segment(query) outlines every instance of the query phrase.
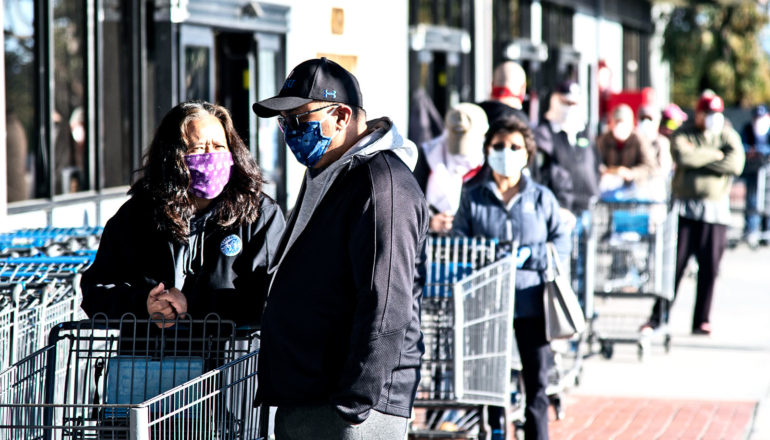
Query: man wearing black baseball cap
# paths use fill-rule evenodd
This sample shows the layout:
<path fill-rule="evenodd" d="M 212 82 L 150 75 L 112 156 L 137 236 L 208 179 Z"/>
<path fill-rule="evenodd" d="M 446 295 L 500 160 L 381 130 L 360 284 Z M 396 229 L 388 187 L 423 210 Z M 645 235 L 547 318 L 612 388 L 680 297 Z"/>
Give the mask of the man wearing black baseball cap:
<path fill-rule="evenodd" d="M 261 117 L 277 116 L 287 144 L 299 162 L 307 167 L 302 188 L 270 267 L 273 278 L 262 322 L 257 401 L 277 407 L 275 429 L 277 439 L 349 439 L 355 438 L 404 439 L 413 404 L 423 349 L 419 324 L 419 287 L 414 283 L 430 216 L 423 195 L 411 172 L 418 156 L 415 145 L 402 137 L 388 117 L 366 122 L 358 79 L 334 62 L 323 58 L 304 61 L 290 73 L 278 95 L 254 104 L 253 109 Z"/>

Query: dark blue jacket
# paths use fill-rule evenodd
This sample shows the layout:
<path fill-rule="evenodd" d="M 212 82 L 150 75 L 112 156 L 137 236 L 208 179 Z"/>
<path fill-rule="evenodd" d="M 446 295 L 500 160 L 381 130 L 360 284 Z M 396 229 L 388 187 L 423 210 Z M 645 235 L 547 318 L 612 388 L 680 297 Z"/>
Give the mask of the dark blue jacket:
<path fill-rule="evenodd" d="M 453 221 L 453 233 L 461 236 L 494 238 L 510 242 L 518 242 L 520 247 L 525 246 L 531 248 L 531 255 L 516 273 L 515 317 L 532 317 L 543 316 L 543 274 L 547 263 L 546 242 L 554 242 L 563 262 L 568 262 L 571 244 L 569 232 L 559 219 L 559 204 L 551 191 L 533 181 L 528 176 L 522 175 L 522 186 L 519 193 L 512 199 L 509 210 L 500 198 L 496 185 L 490 172 L 486 180 L 472 187 L 466 187 L 463 192 L 459 208 Z"/>
<path fill-rule="evenodd" d="M 274 406 L 333 405 L 342 417 L 355 424 L 366 420 L 371 409 L 388 414 L 410 417 L 419 376 L 420 360 L 423 350 L 419 319 L 421 284 L 416 281 L 429 220 L 429 212 L 423 195 L 409 168 L 390 150 L 355 158 L 333 181 L 294 243 L 287 248 L 287 239 L 296 222 L 297 206 L 290 217 L 277 253 L 284 256 L 275 271 L 262 322 L 262 336 L 259 359 L 259 386 L 256 400 Z M 303 200 L 304 188 L 297 200 Z"/>

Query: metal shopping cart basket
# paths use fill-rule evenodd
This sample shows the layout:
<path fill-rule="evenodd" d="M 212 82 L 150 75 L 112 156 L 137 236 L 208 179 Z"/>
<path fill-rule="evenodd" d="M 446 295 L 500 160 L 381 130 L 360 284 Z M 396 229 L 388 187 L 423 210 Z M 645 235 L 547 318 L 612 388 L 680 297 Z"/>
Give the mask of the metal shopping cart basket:
<path fill-rule="evenodd" d="M 663 202 L 654 202 L 629 200 L 620 202 L 598 202 L 592 213 L 592 226 L 590 245 L 593 256 L 594 296 L 593 306 L 595 313 L 590 325 L 589 342 L 599 341 L 601 347 L 600 352 L 607 359 L 613 356 L 615 343 L 632 343 L 637 345 L 637 353 L 641 361 L 649 351 L 652 340 L 660 337 L 667 352 L 670 347 L 670 334 L 667 324 L 667 316 L 660 316 L 661 326 L 652 334 L 643 333 L 640 329 L 647 320 L 654 300 L 659 297 L 667 299 L 673 298 L 677 240 L 678 216 Z"/>
<path fill-rule="evenodd" d="M 429 239 L 427 247 L 427 277 L 423 292 L 421 320 L 425 349 L 415 405 L 417 416 L 410 432 L 410 438 L 436 438 L 437 434 L 444 438 L 478 438 L 486 432 L 482 405 L 509 406 L 511 397 L 510 380 L 514 341 L 512 324 L 514 299 L 515 260 L 509 256 L 500 258 L 500 248 L 495 240 L 435 237 Z"/>
<path fill-rule="evenodd" d="M 100 315 L 90 320 L 59 324 L 50 331 L 49 345 L 0 373 L 0 439 L 252 439 L 265 437 L 260 430 L 262 414 L 251 402 L 256 388 L 256 333 L 248 329 L 238 330 L 232 322 L 210 315 L 204 320 L 181 319 L 173 322 L 136 320 L 131 314 L 119 320 L 109 320 Z"/>

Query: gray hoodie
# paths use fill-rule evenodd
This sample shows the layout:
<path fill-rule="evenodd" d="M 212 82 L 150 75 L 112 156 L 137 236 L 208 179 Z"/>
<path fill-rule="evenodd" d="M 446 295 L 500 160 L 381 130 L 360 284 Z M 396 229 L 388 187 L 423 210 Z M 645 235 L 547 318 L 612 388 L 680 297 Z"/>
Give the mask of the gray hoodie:
<path fill-rule="evenodd" d="M 395 126 L 389 118 L 384 117 L 367 122 L 367 133 L 335 162 L 320 170 L 308 168 L 305 174 L 299 199 L 290 214 L 287 224 L 291 228 L 289 240 L 276 265 L 271 268 L 271 273 L 275 271 L 283 260 L 283 256 L 288 252 L 311 218 L 313 213 L 340 172 L 357 156 L 367 156 L 382 151 L 390 150 L 395 153 L 413 172 L 417 162 L 418 150 L 414 143 L 400 135 Z"/>

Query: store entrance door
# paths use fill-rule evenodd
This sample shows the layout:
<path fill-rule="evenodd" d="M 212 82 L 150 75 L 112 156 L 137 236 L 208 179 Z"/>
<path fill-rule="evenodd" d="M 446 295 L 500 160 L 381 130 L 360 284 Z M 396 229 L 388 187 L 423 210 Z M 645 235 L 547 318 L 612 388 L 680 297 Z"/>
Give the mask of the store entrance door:
<path fill-rule="evenodd" d="M 250 107 L 254 99 L 251 95 L 255 64 L 254 57 L 255 50 L 254 35 L 250 33 L 237 33 L 221 32 L 216 35 L 215 40 L 217 58 L 216 95 L 217 102 L 230 110 L 235 128 L 248 147 L 253 135 L 250 130 L 252 123 L 251 119 L 255 117 Z"/>

